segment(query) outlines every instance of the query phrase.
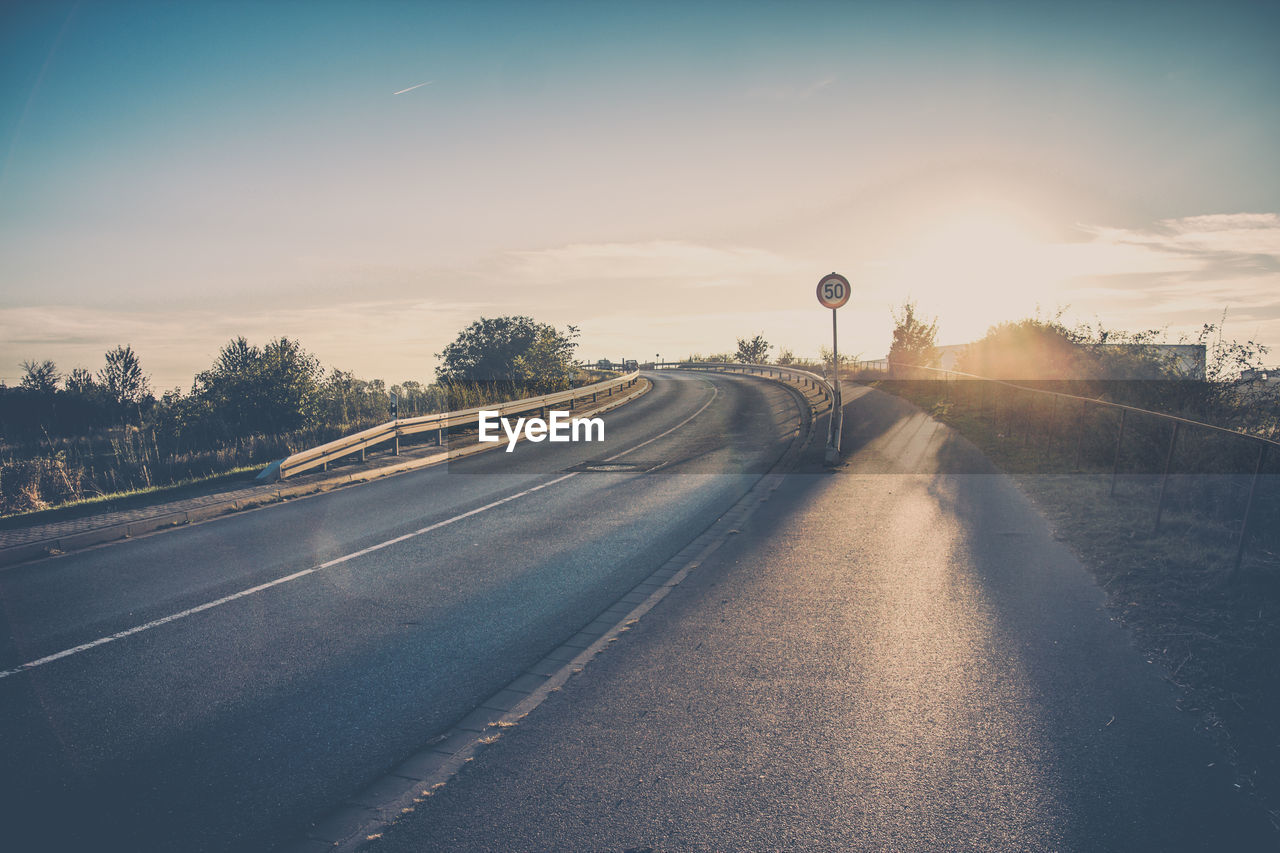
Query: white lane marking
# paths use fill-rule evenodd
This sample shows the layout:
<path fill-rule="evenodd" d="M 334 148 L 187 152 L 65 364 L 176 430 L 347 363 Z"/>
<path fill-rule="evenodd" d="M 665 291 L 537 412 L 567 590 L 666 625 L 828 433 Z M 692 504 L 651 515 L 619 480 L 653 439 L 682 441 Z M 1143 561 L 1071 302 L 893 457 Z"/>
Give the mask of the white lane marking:
<path fill-rule="evenodd" d="M 688 418 L 664 432 L 626 450 L 605 459 L 606 462 L 616 460 L 668 435 L 693 420 L 715 400 L 719 393 L 718 388 L 712 385 L 712 394 L 704 404 Z"/>
<path fill-rule="evenodd" d="M 0 671 L 0 679 L 21 673 L 55 661 L 81 653 L 187 617 L 292 581 L 433 531 L 507 503 L 576 476 L 581 472 L 570 472 L 546 482 L 420 529 L 333 559 L 321 564 L 155 620 L 120 631 L 74 647 L 22 664 L 14 669 Z M 629 449 L 611 457 L 607 461 L 618 459 L 671 433 L 693 420 L 713 402 L 718 395 L 718 390 L 713 385 L 713 394 L 698 410 L 675 426 Z"/>

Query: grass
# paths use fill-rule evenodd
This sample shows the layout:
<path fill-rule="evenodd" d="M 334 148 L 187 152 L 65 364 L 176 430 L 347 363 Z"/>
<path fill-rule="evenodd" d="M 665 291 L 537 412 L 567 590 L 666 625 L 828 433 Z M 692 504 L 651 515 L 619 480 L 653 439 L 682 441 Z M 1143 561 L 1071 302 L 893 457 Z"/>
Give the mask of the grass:
<path fill-rule="evenodd" d="M 107 511 L 112 511 L 155 503 L 158 499 L 163 501 L 178 500 L 204 493 L 212 486 L 221 486 L 237 481 L 248 481 L 263 469 L 261 465 L 246 465 L 211 475 L 186 478 L 177 482 L 90 496 L 44 509 L 0 515 L 0 529 L 10 529 L 81 517 Z"/>
<path fill-rule="evenodd" d="M 1234 563 L 1238 522 L 1184 503 L 1165 510 L 1160 532 L 1153 530 L 1159 477 L 1121 477 L 1114 497 L 1110 495 L 1111 469 L 1096 465 L 1076 473 L 1071 437 L 1061 436 L 1054 452 L 1045 452 L 1047 435 L 1007 435 L 971 406 L 940 398 L 934 383 L 882 383 L 883 389 L 908 399 L 971 440 L 997 466 L 1011 475 L 1050 521 L 1059 539 L 1072 548 L 1108 595 L 1113 614 L 1130 629 L 1147 656 L 1163 664 L 1167 678 L 1182 690 L 1181 708 L 1196 715 L 1237 768 L 1238 783 L 1258 797 L 1280 830 L 1280 631 L 1280 559 L 1269 549 L 1270 540 L 1252 542 L 1244 570 L 1229 585 L 1222 582 L 1224 571 Z"/>

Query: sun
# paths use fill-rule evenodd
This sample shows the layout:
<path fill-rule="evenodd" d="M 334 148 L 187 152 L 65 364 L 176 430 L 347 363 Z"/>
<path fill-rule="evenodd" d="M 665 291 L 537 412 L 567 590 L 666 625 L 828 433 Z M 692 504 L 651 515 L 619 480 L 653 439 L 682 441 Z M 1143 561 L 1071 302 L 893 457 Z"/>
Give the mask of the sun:
<path fill-rule="evenodd" d="M 900 223 L 901 238 L 890 255 L 877 265 L 881 288 L 896 302 L 915 300 L 922 314 L 939 317 L 939 343 L 962 343 L 978 337 L 998 321 L 1033 314 L 1039 306 L 1053 307 L 1056 291 L 1051 247 L 1041 235 L 1035 217 L 1010 205 L 988 202 L 973 202 L 951 207 L 912 222 Z"/>

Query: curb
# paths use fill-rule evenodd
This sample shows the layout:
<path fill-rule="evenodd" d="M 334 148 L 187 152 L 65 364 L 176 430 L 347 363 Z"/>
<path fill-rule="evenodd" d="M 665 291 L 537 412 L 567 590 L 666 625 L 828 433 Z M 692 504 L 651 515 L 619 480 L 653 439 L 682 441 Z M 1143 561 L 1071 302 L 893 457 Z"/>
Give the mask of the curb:
<path fill-rule="evenodd" d="M 265 490 L 256 496 L 212 503 L 188 510 L 167 512 L 134 521 L 118 523 L 67 535 L 0 549 L 0 570 L 20 564 L 141 536 L 181 526 L 210 520 L 228 514 L 329 491 L 343 486 L 367 482 L 389 476 L 429 467 L 497 448 L 503 445 L 478 444 L 456 451 L 442 451 L 414 459 L 348 474 L 336 474 L 322 480 Z M 645 380 L 629 393 L 594 409 L 583 410 L 584 414 L 603 414 L 645 394 L 652 388 L 652 383 Z"/>
<path fill-rule="evenodd" d="M 683 580 L 743 526 L 754 510 L 772 494 L 815 435 L 817 418 L 810 400 L 799 388 L 781 381 L 797 397 L 807 418 L 775 465 L 702 533 L 587 625 L 448 729 L 309 828 L 305 837 L 277 848 L 277 853 L 356 853 L 445 784 L 486 746 L 494 743 L 557 690 L 666 597 Z"/>

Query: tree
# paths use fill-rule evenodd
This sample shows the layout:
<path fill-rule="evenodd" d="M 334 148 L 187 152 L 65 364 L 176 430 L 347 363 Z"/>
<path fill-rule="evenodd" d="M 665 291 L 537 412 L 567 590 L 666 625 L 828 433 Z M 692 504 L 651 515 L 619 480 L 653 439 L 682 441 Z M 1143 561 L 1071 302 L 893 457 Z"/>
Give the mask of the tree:
<path fill-rule="evenodd" d="M 464 330 L 436 357 L 442 360 L 436 371 L 438 381 L 446 383 L 469 382 L 497 382 L 526 385 L 535 390 L 551 390 L 563 383 L 575 373 L 573 354 L 576 349 L 577 328 L 570 326 L 565 334 L 547 324 L 539 323 L 527 316 L 507 316 L 495 318 L 482 318 Z"/>
<path fill-rule="evenodd" d="M 969 345 L 962 354 L 958 363 L 959 370 L 980 376 L 1001 379 L 1030 379 L 1059 380 L 1085 378 L 1093 374 L 1093 369 L 1087 362 L 1086 352 L 1079 346 L 1080 336 L 1063 327 L 1057 319 L 1047 320 L 1036 317 L 1013 322 L 1005 322 L 991 327 L 983 338 Z M 1108 334 L 1103 332 L 1097 342 L 1106 342 Z"/>
<path fill-rule="evenodd" d="M 42 394 L 52 395 L 56 390 L 60 375 L 54 362 L 48 359 L 41 361 L 24 361 L 21 365 L 24 371 L 24 375 L 20 383 L 22 389 Z"/>
<path fill-rule="evenodd" d="M 787 366 L 799 362 L 791 348 L 784 347 L 780 350 L 775 362 L 781 366 Z"/>
<path fill-rule="evenodd" d="M 819 350 L 819 357 L 826 370 L 830 372 L 833 359 L 833 352 L 831 348 L 824 345 L 820 345 Z M 848 369 L 856 362 L 860 355 L 841 352 L 839 356 L 840 367 L 842 372 Z"/>
<path fill-rule="evenodd" d="M 526 351 L 514 360 L 513 367 L 517 383 L 545 393 L 569 388 L 577 369 L 573 357 L 579 330 L 574 326 L 568 326 L 568 334 L 562 335 L 550 326 L 541 326 L 533 342 Z"/>
<path fill-rule="evenodd" d="M 737 338 L 737 351 L 735 355 L 735 360 L 741 363 L 754 364 L 763 364 L 768 362 L 768 354 L 772 346 L 764 338 L 762 334 L 757 334 L 753 339 Z"/>
<path fill-rule="evenodd" d="M 105 365 L 98 375 L 98 381 L 109 399 L 121 406 L 139 403 L 150 394 L 148 378 L 144 375 L 138 359 L 130 346 L 118 346 L 105 354 Z"/>
<path fill-rule="evenodd" d="M 277 434 L 295 430 L 307 424 L 314 413 L 323 372 L 318 359 L 303 349 L 299 342 L 283 337 L 272 341 L 262 348 L 252 345 L 244 337 L 237 337 L 222 348 L 213 366 L 197 375 L 193 387 L 193 394 L 216 430 L 226 438 L 258 434 Z"/>
<path fill-rule="evenodd" d="M 64 387 L 67 392 L 75 394 L 87 395 L 93 392 L 97 387 L 92 373 L 87 368 L 77 367 L 65 378 Z"/>
<path fill-rule="evenodd" d="M 932 323 L 926 323 L 916 317 L 916 305 L 908 300 L 897 310 L 891 312 L 895 323 L 892 342 L 888 356 L 891 371 L 897 371 L 903 365 L 911 365 L 923 367 L 936 367 L 939 361 L 939 355 L 935 347 L 937 324 L 936 317 Z"/>

